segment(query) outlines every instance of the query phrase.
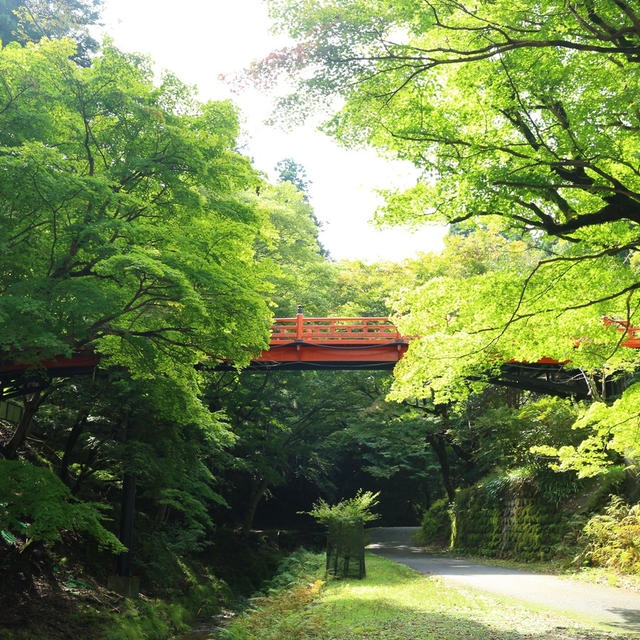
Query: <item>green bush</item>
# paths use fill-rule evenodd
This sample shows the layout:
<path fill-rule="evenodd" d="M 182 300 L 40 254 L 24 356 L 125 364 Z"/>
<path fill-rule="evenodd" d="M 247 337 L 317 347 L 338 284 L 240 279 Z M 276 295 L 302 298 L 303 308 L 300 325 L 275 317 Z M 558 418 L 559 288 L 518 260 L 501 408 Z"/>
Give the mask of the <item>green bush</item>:
<path fill-rule="evenodd" d="M 267 537 L 254 532 L 246 536 L 238 536 L 232 530 L 219 529 L 212 538 L 213 545 L 198 557 L 200 561 L 204 566 L 212 567 L 216 576 L 227 584 L 235 596 L 246 596 L 261 589 L 264 584 L 272 578 L 285 554 Z"/>
<path fill-rule="evenodd" d="M 68 487 L 48 468 L 35 466 L 25 461 L 17 460 L 0 460 L 0 530 L 5 531 L 4 540 L 15 539 L 11 532 L 19 528 L 24 530 L 27 541 L 22 548 L 33 542 L 39 541 L 48 545 L 61 540 L 61 531 L 68 530 L 87 534 L 97 541 L 100 546 L 117 553 L 125 549 L 118 539 L 101 524 L 103 504 L 82 502 L 73 497 Z"/>
<path fill-rule="evenodd" d="M 368 491 L 359 490 L 353 498 L 343 500 L 334 505 L 329 505 L 325 500 L 321 499 L 313 505 L 313 507 L 308 513 L 320 523 L 328 527 L 338 524 L 364 523 L 377 519 L 377 515 L 372 510 L 378 503 L 379 492 L 375 493 Z"/>
<path fill-rule="evenodd" d="M 335 505 L 329 505 L 326 501 L 321 500 L 315 504 L 309 514 L 319 522 L 327 527 L 326 572 L 336 577 L 356 577 L 361 578 L 365 577 L 364 530 L 364 523 L 377 519 L 372 509 L 378 502 L 378 493 L 358 491 L 353 498 L 340 501 Z"/>
<path fill-rule="evenodd" d="M 452 516 L 449 503 L 445 498 L 434 502 L 429 509 L 424 512 L 421 523 L 421 527 L 422 541 L 426 544 L 449 545 L 451 540 L 451 518 Z"/>
<path fill-rule="evenodd" d="M 589 496 L 586 507 L 588 511 L 601 511 L 609 504 L 612 494 L 621 495 L 624 491 L 624 487 L 627 476 L 627 468 L 623 465 L 615 465 L 610 467 L 603 473 L 598 475 L 595 479 L 597 483 L 594 489 Z"/>
<path fill-rule="evenodd" d="M 90 636 L 85 636 L 82 640 L 97 638 L 101 640 L 167 640 L 175 636 L 177 632 L 188 631 L 191 615 L 179 604 L 156 600 L 147 601 L 139 600 L 127 600 L 122 604 L 120 613 L 110 615 L 107 619 L 96 617 L 96 627 Z M 98 631 L 101 626 L 102 630 Z"/>
<path fill-rule="evenodd" d="M 612 496 L 610 502 L 606 508 L 604 514 L 593 516 L 584 527 L 584 539 L 586 543 L 586 547 L 582 555 L 583 560 L 593 565 L 611 568 L 625 573 L 640 574 L 640 504 L 630 505 L 626 503 L 618 496 Z"/>

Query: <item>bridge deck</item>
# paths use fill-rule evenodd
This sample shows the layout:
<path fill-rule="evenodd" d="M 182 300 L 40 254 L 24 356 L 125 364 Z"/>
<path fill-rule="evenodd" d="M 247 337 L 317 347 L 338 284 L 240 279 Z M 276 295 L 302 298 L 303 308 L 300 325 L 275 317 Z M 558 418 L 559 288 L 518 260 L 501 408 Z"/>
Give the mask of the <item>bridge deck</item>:
<path fill-rule="evenodd" d="M 274 368 L 392 368 L 407 350 L 408 344 L 388 318 L 378 317 L 367 317 L 355 318 L 351 317 L 333 318 L 309 317 L 298 314 L 295 318 L 277 318 L 272 328 L 270 347 L 252 361 L 251 368 L 257 369 Z"/>
<path fill-rule="evenodd" d="M 251 361 L 250 369 L 392 369 L 407 351 L 410 340 L 402 336 L 391 321 L 384 317 L 339 317 L 335 318 L 305 317 L 301 312 L 294 317 L 276 319 L 272 327 L 269 347 Z M 0 366 L 0 382 L 6 382 L 20 377 L 29 370 L 41 370 L 51 377 L 81 374 L 93 370 L 99 363 L 99 355 L 86 351 L 76 353 L 69 357 L 60 357 L 33 365 L 14 363 Z M 621 320 L 605 318 L 605 324 L 612 325 L 624 334 L 621 345 L 630 348 L 640 348 L 640 328 Z M 548 376 L 549 372 L 568 364 L 549 358 L 544 358 L 533 365 L 540 371 L 536 377 L 543 375 Z M 528 363 L 509 362 L 504 365 L 513 370 Z M 216 363 L 222 368 L 232 366 Z"/>
<path fill-rule="evenodd" d="M 284 368 L 321 369 L 331 368 L 340 369 L 362 368 L 379 369 L 391 369 L 407 350 L 408 344 L 388 318 L 378 317 L 348 318 L 328 318 L 306 317 L 301 313 L 292 318 L 276 318 L 271 331 L 270 346 L 251 362 L 250 369 Z M 40 370 L 52 377 L 82 374 L 93 370 L 99 363 L 99 355 L 84 351 L 75 353 L 70 357 L 59 357 L 33 365 L 17 363 L 0 366 L 0 382 L 15 379 L 30 370 Z"/>

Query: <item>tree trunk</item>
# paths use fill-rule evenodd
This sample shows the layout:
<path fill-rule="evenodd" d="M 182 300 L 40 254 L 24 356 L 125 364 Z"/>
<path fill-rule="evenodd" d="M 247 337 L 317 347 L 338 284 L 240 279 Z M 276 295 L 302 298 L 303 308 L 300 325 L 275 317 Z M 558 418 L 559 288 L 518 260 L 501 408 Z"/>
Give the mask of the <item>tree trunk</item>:
<path fill-rule="evenodd" d="M 268 487 L 268 481 L 263 476 L 258 483 L 254 485 L 247 508 L 241 531 L 245 536 L 251 530 L 253 523 L 257 506 L 264 495 Z"/>
<path fill-rule="evenodd" d="M 88 410 L 81 413 L 76 420 L 67 439 L 63 456 L 60 465 L 59 476 L 64 483 L 68 483 L 69 478 L 68 469 L 72 452 L 74 447 L 83 431 L 89 412 Z"/>
<path fill-rule="evenodd" d="M 451 476 L 449 462 L 446 450 L 446 442 L 443 436 L 439 434 L 427 435 L 427 440 L 432 447 L 437 456 L 441 471 L 443 483 L 449 502 L 453 503 L 455 499 L 455 488 Z"/>
<path fill-rule="evenodd" d="M 43 392 L 37 391 L 37 392 L 26 395 L 24 399 L 24 411 L 22 416 L 13 435 L 5 447 L 4 452 L 5 457 L 9 459 L 14 459 L 17 455 L 17 451 L 23 444 L 30 432 L 32 424 L 32 420 L 44 398 Z"/>
<path fill-rule="evenodd" d="M 521 404 L 521 398 L 522 394 L 520 389 L 516 388 L 508 387 L 506 391 L 506 402 L 508 407 L 512 409 L 519 409 Z"/>
<path fill-rule="evenodd" d="M 116 573 L 120 576 L 130 576 L 130 553 L 133 537 L 133 525 L 135 513 L 135 503 L 136 485 L 135 476 L 129 472 L 125 472 L 123 480 L 121 510 L 120 529 L 119 536 L 120 542 L 127 547 L 127 551 L 118 555 L 116 565 Z"/>
<path fill-rule="evenodd" d="M 130 576 L 130 571 L 131 549 L 133 538 L 133 528 L 135 512 L 136 481 L 135 476 L 131 471 L 127 470 L 127 444 L 130 439 L 131 433 L 131 426 L 129 420 L 129 416 L 125 415 L 124 420 L 125 464 L 125 470 L 123 476 L 123 481 L 121 499 L 121 512 L 119 538 L 121 542 L 128 550 L 118 555 L 116 561 L 116 572 L 118 576 Z"/>

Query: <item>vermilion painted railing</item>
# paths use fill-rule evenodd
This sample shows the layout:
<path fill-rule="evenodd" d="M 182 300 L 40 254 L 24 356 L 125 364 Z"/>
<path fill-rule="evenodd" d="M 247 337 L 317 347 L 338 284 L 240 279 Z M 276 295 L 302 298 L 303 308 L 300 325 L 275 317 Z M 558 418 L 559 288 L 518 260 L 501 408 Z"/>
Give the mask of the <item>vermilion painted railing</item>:
<path fill-rule="evenodd" d="M 400 334 L 394 324 L 385 317 L 339 317 L 335 318 L 313 317 L 305 317 L 300 311 L 294 318 L 277 318 L 272 328 L 269 348 L 253 359 L 251 367 L 256 368 L 266 367 L 305 368 L 391 368 L 401 358 L 408 348 L 408 343 Z"/>
<path fill-rule="evenodd" d="M 640 349 L 640 327 L 630 325 L 627 321 L 606 317 L 605 316 L 604 321 L 605 326 L 615 326 L 620 332 L 625 333 L 628 337 L 621 342 L 621 346 L 632 348 Z"/>
<path fill-rule="evenodd" d="M 382 342 L 407 342 L 407 338 L 402 336 L 393 323 L 386 317 L 338 317 L 334 318 L 320 317 L 305 317 L 302 313 L 298 313 L 296 317 L 286 318 L 276 318 L 271 330 L 270 344 L 275 346 L 294 342 L 329 343 L 378 344 Z M 603 317 L 605 326 L 613 326 L 627 335 L 621 345 L 628 348 L 640 348 L 640 327 L 631 325 L 626 321 L 608 317 Z M 555 361 L 550 358 L 543 358 L 542 361 Z"/>
<path fill-rule="evenodd" d="M 287 344 L 293 342 L 322 343 L 375 344 L 403 341 L 402 337 L 395 326 L 386 317 L 341 317 L 337 318 L 305 317 L 300 313 L 294 318 L 277 318 L 272 328 L 270 344 L 275 345 Z"/>

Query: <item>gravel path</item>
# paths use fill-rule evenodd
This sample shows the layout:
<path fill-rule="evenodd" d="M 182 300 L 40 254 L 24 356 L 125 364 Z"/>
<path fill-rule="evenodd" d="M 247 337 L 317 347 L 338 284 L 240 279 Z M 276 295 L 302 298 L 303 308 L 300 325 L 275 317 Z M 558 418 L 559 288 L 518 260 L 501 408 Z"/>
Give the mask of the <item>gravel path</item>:
<path fill-rule="evenodd" d="M 406 565 L 421 573 L 436 575 L 454 584 L 478 589 L 525 602 L 562 611 L 580 619 L 640 633 L 640 594 L 617 588 L 582 583 L 559 577 L 470 563 L 464 560 L 432 556 L 412 544 L 411 537 L 418 527 L 388 527 L 375 529 L 369 532 L 371 543 L 367 548 L 376 553 Z"/>

